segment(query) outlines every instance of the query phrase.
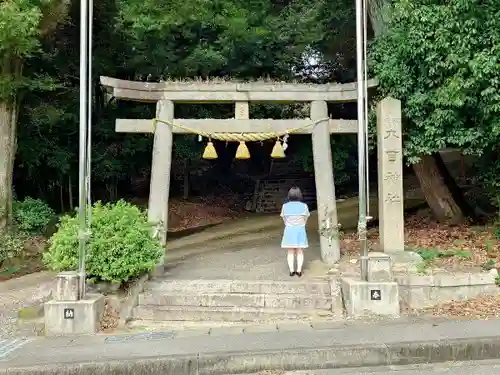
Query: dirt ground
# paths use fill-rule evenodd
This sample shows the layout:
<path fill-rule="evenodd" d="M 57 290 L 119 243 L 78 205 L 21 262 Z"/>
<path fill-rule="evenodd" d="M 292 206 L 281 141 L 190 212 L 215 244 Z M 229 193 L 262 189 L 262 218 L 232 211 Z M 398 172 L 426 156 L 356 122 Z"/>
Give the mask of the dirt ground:
<path fill-rule="evenodd" d="M 500 239 L 496 237 L 495 231 L 492 225 L 476 226 L 467 223 L 457 226 L 437 223 L 432 217 L 430 210 L 423 209 L 405 219 L 405 235 L 407 249 L 420 253 L 426 261 L 427 268 L 438 268 L 453 271 L 463 271 L 480 268 L 485 269 L 500 268 Z M 349 256 L 357 257 L 359 253 L 359 247 L 356 233 L 349 233 L 342 237 L 341 246 Z M 378 228 L 374 227 L 369 230 L 368 236 L 369 247 L 372 251 L 377 249 L 379 237 Z"/>
<path fill-rule="evenodd" d="M 246 212 L 239 208 L 241 204 L 236 196 L 232 195 L 226 195 L 224 196 L 199 198 L 195 200 L 171 199 L 169 202 L 169 232 L 175 232 L 214 224 L 218 224 L 224 221 L 244 216 Z"/>

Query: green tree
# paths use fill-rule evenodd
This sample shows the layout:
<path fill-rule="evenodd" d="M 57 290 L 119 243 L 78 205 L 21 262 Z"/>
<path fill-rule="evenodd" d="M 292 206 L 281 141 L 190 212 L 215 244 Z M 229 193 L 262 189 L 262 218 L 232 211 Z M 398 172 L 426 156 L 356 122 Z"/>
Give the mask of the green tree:
<path fill-rule="evenodd" d="M 342 0 L 335 12 L 324 1 L 302 0 L 244 2 L 240 0 L 203 1 L 199 0 L 173 1 L 102 0 L 94 2 L 94 43 L 93 58 L 94 88 L 92 190 L 94 200 L 115 200 L 119 196 L 141 193 L 147 189 L 151 159 L 152 136 L 115 133 L 115 118 L 154 118 L 154 106 L 117 101 L 105 96 L 98 86 L 98 76 L 105 75 L 131 80 L 190 79 L 207 76 L 240 79 L 256 79 L 267 77 L 279 80 L 296 79 L 317 82 L 353 80 L 345 71 L 353 72 L 350 62 L 353 48 L 346 35 L 352 38 L 352 20 L 353 8 L 348 0 Z M 67 7 L 68 22 L 61 23 L 49 38 L 35 33 L 33 37 L 37 45 L 33 53 L 24 59 L 23 73 L 29 83 L 18 90 L 23 99 L 18 132 L 19 145 L 16 157 L 16 190 L 21 197 L 28 196 L 39 197 L 64 210 L 72 209 L 78 188 L 78 90 L 79 38 L 79 2 L 73 1 Z M 196 168 L 202 145 L 190 136 L 177 136 L 174 141 L 174 158 L 187 161 L 185 180 L 189 180 L 189 170 Z M 231 118 L 234 110 L 230 106 L 176 105 L 176 118 Z M 287 116 L 282 105 L 260 107 L 252 110 L 252 116 L 265 118 Z M 46 82 L 51 77 L 51 92 L 34 90 L 42 71 Z M 309 56 L 317 56 L 318 67 L 310 64 Z"/>
<path fill-rule="evenodd" d="M 1 142 L 0 153 L 0 230 L 4 230 L 10 223 L 12 218 L 12 206 L 13 192 L 12 188 L 14 163 L 17 143 L 17 126 L 19 109 L 22 99 L 22 95 L 26 89 L 51 88 L 50 82 L 40 76 L 29 78 L 23 74 L 25 60 L 40 52 L 40 39 L 49 36 L 60 22 L 64 21 L 67 10 L 68 0 L 11 0 L 0 3 L 0 138 Z"/>
<path fill-rule="evenodd" d="M 445 147 L 459 148 L 463 153 L 480 155 L 496 146 L 500 139 L 500 28 L 500 7 L 497 0 L 448 0 L 444 2 L 436 0 L 394 0 L 390 9 L 387 4 L 378 8 L 385 23 L 375 41 L 372 52 L 373 69 L 379 81 L 379 87 L 383 95 L 389 95 L 402 100 L 406 124 L 405 154 L 409 163 L 413 164 L 428 203 L 438 218 L 459 222 L 464 214 L 441 177 L 441 170 L 432 156 Z"/>
<path fill-rule="evenodd" d="M 300 61 L 304 52 L 313 43 L 321 39 L 322 31 L 318 21 L 318 9 L 317 2 L 310 0 L 275 2 L 268 0 L 249 1 L 235 0 L 199 0 L 173 1 L 154 0 L 145 2 L 138 0 L 119 0 L 119 26 L 130 39 L 134 53 L 133 63 L 144 78 L 149 74 L 155 77 L 176 78 L 227 76 L 252 79 L 268 76 L 275 78 L 292 78 L 294 74 L 291 68 Z"/>

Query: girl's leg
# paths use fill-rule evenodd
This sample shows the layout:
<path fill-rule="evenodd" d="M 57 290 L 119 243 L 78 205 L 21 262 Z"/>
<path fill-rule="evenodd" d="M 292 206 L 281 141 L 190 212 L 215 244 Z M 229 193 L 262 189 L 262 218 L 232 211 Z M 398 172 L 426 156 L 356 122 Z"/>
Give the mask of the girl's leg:
<path fill-rule="evenodd" d="M 295 273 L 294 261 L 294 257 L 295 249 L 288 249 L 287 260 L 288 265 L 291 276 L 292 275 Z"/>
<path fill-rule="evenodd" d="M 302 249 L 298 248 L 297 250 L 296 248 L 297 260 L 297 273 L 300 277 L 301 276 L 303 263 L 304 261 L 304 254 Z"/>

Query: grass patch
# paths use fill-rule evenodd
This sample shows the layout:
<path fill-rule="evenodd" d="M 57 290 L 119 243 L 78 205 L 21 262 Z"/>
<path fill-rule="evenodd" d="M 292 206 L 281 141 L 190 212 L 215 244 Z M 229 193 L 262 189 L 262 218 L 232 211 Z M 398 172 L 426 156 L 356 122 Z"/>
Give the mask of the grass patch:
<path fill-rule="evenodd" d="M 427 271 L 433 264 L 435 260 L 442 258 L 449 258 L 453 257 L 465 259 L 469 259 L 472 257 L 472 253 L 470 251 L 450 249 L 451 250 L 444 250 L 429 248 L 431 249 L 415 249 L 414 251 L 422 257 L 423 262 L 417 265 L 417 272 L 422 273 L 427 273 Z"/>
<path fill-rule="evenodd" d="M 0 276 L 10 276 L 14 275 L 18 272 L 19 272 L 21 268 L 18 266 L 11 266 L 13 267 L 8 267 L 0 270 Z"/>
<path fill-rule="evenodd" d="M 35 306 L 23 308 L 18 311 L 18 319 L 23 320 L 31 320 L 41 318 L 43 315 L 43 305 L 41 306 Z"/>

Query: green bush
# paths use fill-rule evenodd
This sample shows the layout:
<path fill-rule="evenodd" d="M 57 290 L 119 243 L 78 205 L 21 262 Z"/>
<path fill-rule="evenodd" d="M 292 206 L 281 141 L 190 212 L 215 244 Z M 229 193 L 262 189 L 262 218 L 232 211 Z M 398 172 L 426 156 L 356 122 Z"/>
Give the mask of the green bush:
<path fill-rule="evenodd" d="M 45 231 L 50 221 L 55 217 L 55 213 L 49 205 L 41 200 L 28 197 L 23 201 L 14 201 L 13 206 L 13 215 L 16 225 L 19 230 L 27 232 L 31 234 L 40 234 Z"/>
<path fill-rule="evenodd" d="M 164 250 L 158 240 L 151 237 L 150 232 L 151 227 L 147 220 L 146 215 L 135 206 L 120 200 L 118 203 L 102 205 L 99 201 L 92 207 L 92 216 L 91 231 L 86 254 L 86 272 L 93 281 L 104 281 L 119 283 L 140 275 L 151 270 L 162 256 Z M 44 255 L 44 263 L 51 269 L 56 271 L 73 270 L 77 269 L 78 263 L 78 234 L 79 226 L 77 217 L 64 216 L 58 226 L 58 231 L 51 237 L 49 249 Z"/>
<path fill-rule="evenodd" d="M 6 261 L 10 259 L 14 258 L 19 255 L 22 251 L 27 238 L 23 233 L 18 233 L 2 232 L 0 235 L 0 267 Z"/>

